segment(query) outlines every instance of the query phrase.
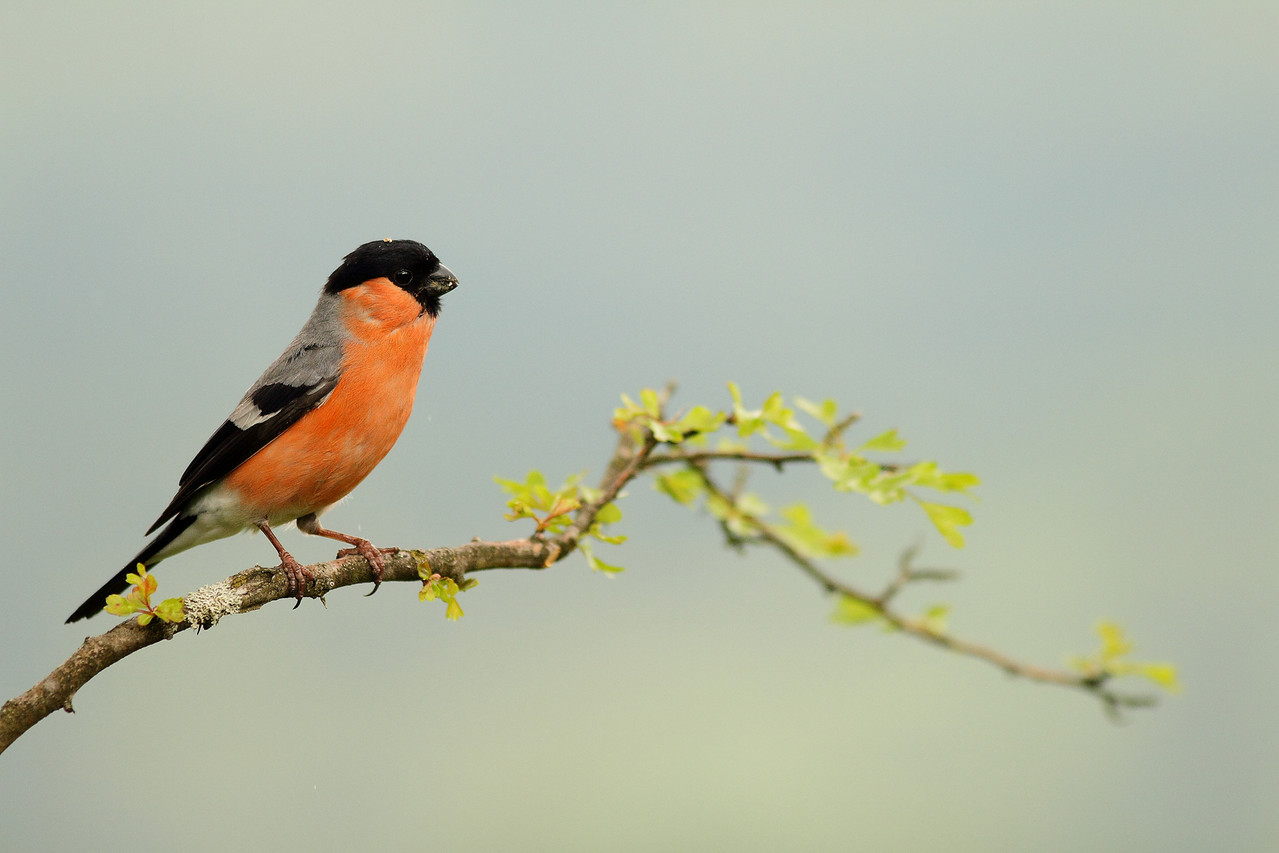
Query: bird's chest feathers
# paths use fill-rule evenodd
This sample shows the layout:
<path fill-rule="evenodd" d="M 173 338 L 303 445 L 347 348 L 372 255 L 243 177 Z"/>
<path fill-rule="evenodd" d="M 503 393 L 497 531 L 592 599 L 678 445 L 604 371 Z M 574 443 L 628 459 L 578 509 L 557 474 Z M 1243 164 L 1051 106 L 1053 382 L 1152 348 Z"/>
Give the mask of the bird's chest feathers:
<path fill-rule="evenodd" d="M 422 313 L 421 306 L 412 296 L 383 277 L 344 292 L 343 324 L 349 336 L 344 348 L 341 379 L 322 409 L 336 406 L 350 422 L 356 433 L 361 422 L 395 422 L 394 436 L 398 436 L 411 410 L 423 361 L 434 326 L 434 318 Z M 371 431 L 383 433 L 385 428 Z"/>
<path fill-rule="evenodd" d="M 345 345 L 341 377 L 330 397 L 314 414 L 325 414 L 335 419 L 333 435 L 346 435 L 348 441 L 378 455 L 379 459 L 388 451 L 402 430 L 411 412 L 424 358 L 435 320 L 427 315 L 419 315 L 416 301 L 404 294 L 413 305 L 411 312 L 398 310 L 396 305 L 374 317 L 362 316 L 347 324 L 352 336 Z"/>
<path fill-rule="evenodd" d="M 232 474 L 227 481 L 253 513 L 253 507 L 271 507 L 271 521 L 288 520 L 339 501 L 370 473 L 395 444 L 411 413 L 421 369 L 435 320 L 428 315 L 418 315 L 417 308 L 408 317 L 404 311 L 389 310 L 373 315 L 354 312 L 346 317 L 350 336 L 344 345 L 341 377 L 328 398 Z"/>
<path fill-rule="evenodd" d="M 338 431 L 384 433 L 387 428 L 378 424 L 394 424 L 394 435 L 398 436 L 411 411 L 430 333 L 430 319 L 416 328 L 407 327 L 393 331 L 374 340 L 348 342 L 343 363 L 342 376 L 330 397 L 319 409 L 334 407 L 348 426 L 344 429 L 338 424 Z"/>

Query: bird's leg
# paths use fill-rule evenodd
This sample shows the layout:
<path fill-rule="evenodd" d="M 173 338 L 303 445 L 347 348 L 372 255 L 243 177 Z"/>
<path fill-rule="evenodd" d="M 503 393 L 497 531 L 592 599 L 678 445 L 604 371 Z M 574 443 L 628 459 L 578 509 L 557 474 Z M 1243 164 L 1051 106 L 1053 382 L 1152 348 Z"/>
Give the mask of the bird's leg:
<path fill-rule="evenodd" d="M 353 548 L 340 550 L 337 556 L 342 557 L 359 554 L 369 562 L 374 574 L 374 589 L 367 595 L 372 595 L 380 586 L 385 563 L 383 554 L 397 552 L 399 548 L 376 548 L 369 540 L 335 531 L 322 527 L 316 514 L 312 513 L 297 519 L 297 528 L 308 534 L 321 536 L 351 544 Z"/>
<path fill-rule="evenodd" d="M 299 606 L 304 596 L 307 584 L 314 579 L 314 574 L 301 565 L 281 544 L 266 521 L 260 521 L 257 525 L 276 549 L 282 561 L 281 567 L 285 570 L 288 582 L 288 592 L 296 598 L 295 609 Z"/>

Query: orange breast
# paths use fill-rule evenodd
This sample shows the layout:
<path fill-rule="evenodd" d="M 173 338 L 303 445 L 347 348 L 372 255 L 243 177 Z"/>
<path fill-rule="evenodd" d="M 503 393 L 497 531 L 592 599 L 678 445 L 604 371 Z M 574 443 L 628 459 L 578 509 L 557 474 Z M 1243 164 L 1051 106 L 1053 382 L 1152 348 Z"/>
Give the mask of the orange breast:
<path fill-rule="evenodd" d="M 322 509 L 340 500 L 359 484 L 387 454 L 400 435 L 410 415 L 424 356 L 435 324 L 411 296 L 385 279 L 376 279 L 342 293 L 345 325 L 352 336 L 344 352 L 342 376 L 328 399 L 230 474 L 226 481 L 253 514 L 277 524 Z"/>

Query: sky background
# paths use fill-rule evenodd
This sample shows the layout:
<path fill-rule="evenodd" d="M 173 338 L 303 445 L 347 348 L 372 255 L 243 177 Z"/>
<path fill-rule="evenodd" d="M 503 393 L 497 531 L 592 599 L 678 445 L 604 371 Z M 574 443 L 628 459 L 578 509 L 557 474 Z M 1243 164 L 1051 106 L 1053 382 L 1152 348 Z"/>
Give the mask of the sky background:
<path fill-rule="evenodd" d="M 356 244 L 389 236 L 422 240 L 458 275 L 428 355 L 414 417 L 387 461 L 325 522 L 389 545 L 425 547 L 515 536 L 492 476 L 599 474 L 614 443 L 607 420 L 620 394 L 678 379 L 681 403 L 727 405 L 727 379 L 757 402 L 774 389 L 863 411 L 865 438 L 894 426 L 909 440 L 908 454 L 983 477 L 967 549 L 952 551 L 912 506 L 881 509 L 825 488 L 811 472 L 756 476 L 755 487 L 775 505 L 806 496 L 822 524 L 847 528 L 864 553 L 837 568 L 861 586 L 878 587 L 903 547 L 922 540 L 924 562 L 962 569 L 962 584 L 911 593 L 908 609 L 949 600 L 953 632 L 1046 666 L 1094 648 L 1097 619 L 1121 621 L 1145 658 L 1178 663 L 1186 690 L 1117 726 L 1085 695 L 1022 682 L 903 637 L 830 624 L 831 601 L 777 557 L 726 551 L 711 524 L 636 483 L 624 503 L 622 576 L 593 575 L 576 556 L 546 572 L 484 573 L 458 624 L 399 584 L 368 600 L 349 588 L 291 613 L 284 602 L 130 657 L 79 691 L 75 714 L 48 717 L 0 758 L 0 849 L 297 847 L 471 850 L 1258 850 L 1279 848 L 1279 729 L 1275 729 L 1279 384 L 1279 12 L 1273 3 L 521 4 L 517 3 L 3 3 L 0 10 L 0 514 L 9 605 L 0 632 L 0 695 L 22 693 L 113 617 L 65 627 L 65 615 L 136 551 L 190 458 L 304 321 L 326 276 Z M 275 556 L 260 536 L 208 544 L 159 567 L 160 593 L 174 596 Z M 304 563 L 331 557 L 332 544 L 288 531 L 283 541 Z"/>

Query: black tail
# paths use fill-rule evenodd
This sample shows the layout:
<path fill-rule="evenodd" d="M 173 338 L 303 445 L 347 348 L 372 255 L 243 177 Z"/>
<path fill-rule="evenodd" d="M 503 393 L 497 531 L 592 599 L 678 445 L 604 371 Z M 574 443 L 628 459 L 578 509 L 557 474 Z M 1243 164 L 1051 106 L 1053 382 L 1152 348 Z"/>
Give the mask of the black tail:
<path fill-rule="evenodd" d="M 136 572 L 138 562 L 151 567 L 159 560 L 152 560 L 160 551 L 172 542 L 195 521 L 196 516 L 178 516 L 131 561 L 76 609 L 65 622 L 69 624 L 95 615 L 103 610 L 109 595 L 123 593 L 130 585 L 126 578 L 128 574 Z"/>

